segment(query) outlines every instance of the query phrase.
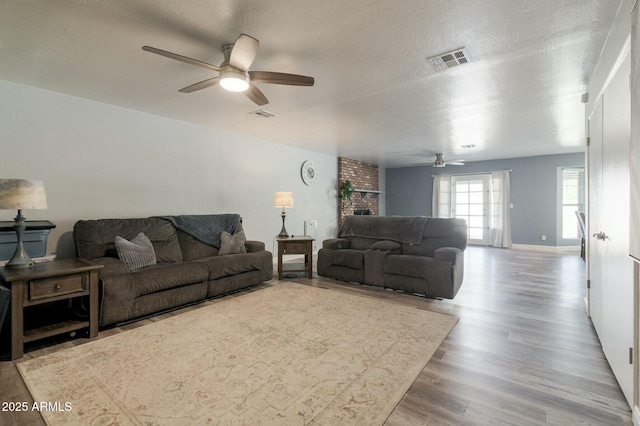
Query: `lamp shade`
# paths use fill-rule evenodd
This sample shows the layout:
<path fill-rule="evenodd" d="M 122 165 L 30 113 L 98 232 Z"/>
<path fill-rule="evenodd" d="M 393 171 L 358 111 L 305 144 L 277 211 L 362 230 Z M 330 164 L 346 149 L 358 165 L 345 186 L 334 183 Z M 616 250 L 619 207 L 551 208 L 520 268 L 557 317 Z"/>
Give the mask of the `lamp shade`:
<path fill-rule="evenodd" d="M 293 192 L 277 192 L 275 193 L 274 202 L 274 207 L 283 207 L 281 208 L 290 207 L 294 207 Z"/>
<path fill-rule="evenodd" d="M 0 179 L 0 209 L 5 210 L 40 209 L 47 209 L 47 204 L 43 182 L 38 180 L 14 179 Z"/>

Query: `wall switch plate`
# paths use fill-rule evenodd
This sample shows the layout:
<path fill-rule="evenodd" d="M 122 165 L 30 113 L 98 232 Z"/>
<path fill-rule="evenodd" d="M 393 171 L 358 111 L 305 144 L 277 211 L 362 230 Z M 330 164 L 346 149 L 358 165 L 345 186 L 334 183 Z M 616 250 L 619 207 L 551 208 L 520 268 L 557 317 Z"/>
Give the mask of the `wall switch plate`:
<path fill-rule="evenodd" d="M 542 241 L 546 241 L 546 237 L 547 239 L 546 235 L 542 235 L 541 237 Z"/>

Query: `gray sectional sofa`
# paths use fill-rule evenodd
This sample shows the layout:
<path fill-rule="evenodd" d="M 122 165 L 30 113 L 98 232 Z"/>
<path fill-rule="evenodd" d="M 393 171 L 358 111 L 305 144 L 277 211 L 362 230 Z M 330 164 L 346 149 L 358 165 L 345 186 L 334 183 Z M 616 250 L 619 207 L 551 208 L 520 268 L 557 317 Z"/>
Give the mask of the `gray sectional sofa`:
<path fill-rule="evenodd" d="M 317 270 L 319 275 L 343 281 L 360 283 L 394 289 L 427 296 L 452 299 L 458 291 L 463 281 L 464 264 L 464 253 L 467 243 L 467 223 L 461 219 L 452 219 L 416 217 L 345 216 L 339 229 L 338 238 L 325 240 L 318 254 Z"/>
<path fill-rule="evenodd" d="M 257 285 L 272 278 L 273 274 L 272 253 L 265 250 L 264 243 L 257 241 L 245 241 L 245 253 L 219 255 L 219 246 L 210 245 L 221 239 L 219 229 L 214 226 L 211 232 L 217 234 L 206 244 L 198 233 L 178 229 L 184 218 L 197 218 L 198 224 L 224 215 L 202 215 L 196 216 L 152 217 L 148 218 L 84 220 L 78 221 L 74 226 L 74 236 L 78 257 L 104 266 L 100 271 L 100 326 L 125 322 Z M 115 243 L 116 235 L 131 241 L 142 232 L 151 241 L 157 263 L 130 271 L 118 255 Z M 229 227 L 230 234 L 241 231 L 242 223 L 238 222 Z"/>

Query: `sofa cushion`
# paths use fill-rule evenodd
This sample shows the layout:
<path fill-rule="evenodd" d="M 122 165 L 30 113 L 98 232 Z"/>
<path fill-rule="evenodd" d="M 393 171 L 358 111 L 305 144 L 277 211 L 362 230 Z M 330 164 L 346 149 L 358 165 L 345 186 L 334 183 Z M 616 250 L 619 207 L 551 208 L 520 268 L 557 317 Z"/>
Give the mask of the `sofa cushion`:
<path fill-rule="evenodd" d="M 429 218 L 424 229 L 423 240 L 418 244 L 412 244 L 402 243 L 402 254 L 434 257 L 435 249 L 442 247 L 455 247 L 465 251 L 467 242 L 467 227 L 466 223 L 463 219 L 451 218 Z"/>
<path fill-rule="evenodd" d="M 429 258 L 423 257 L 404 255 L 394 255 L 385 257 L 384 270 L 385 273 L 390 274 L 402 275 L 426 279 L 426 270 L 428 267 Z"/>
<path fill-rule="evenodd" d="M 200 258 L 217 255 L 219 250 L 216 248 L 200 241 L 191 235 L 183 231 L 177 230 L 177 233 L 184 261 L 188 261 Z"/>
<path fill-rule="evenodd" d="M 349 241 L 349 248 L 356 250 L 366 250 L 370 248 L 373 244 L 380 240 L 373 238 L 349 237 L 343 237 Z"/>
<path fill-rule="evenodd" d="M 392 255 L 385 258 L 384 267 L 385 274 L 391 274 L 419 278 L 428 281 L 450 283 L 452 279 L 452 274 L 451 263 L 437 260 L 429 257 L 404 255 Z"/>
<path fill-rule="evenodd" d="M 119 236 L 115 236 L 115 243 L 118 255 L 118 256 L 125 264 L 128 271 L 133 271 L 148 266 L 156 264 L 156 258 L 154 249 L 152 244 L 148 237 L 142 232 L 130 241 Z"/>
<path fill-rule="evenodd" d="M 233 275 L 259 270 L 262 268 L 262 256 L 260 251 L 256 253 L 230 254 L 223 256 L 214 256 L 198 259 L 192 263 L 201 263 L 206 265 L 209 270 L 209 280 L 213 280 Z"/>
<path fill-rule="evenodd" d="M 77 222 L 74 226 L 74 235 L 78 256 L 83 259 L 92 259 L 102 257 L 118 257 L 115 245 L 115 237 L 120 236 L 129 240 L 134 239 L 141 231 L 149 238 L 153 245 L 157 262 L 177 262 L 183 260 L 176 230 L 170 222 L 164 219 L 154 217 L 150 218 L 83 220 Z"/>
<path fill-rule="evenodd" d="M 218 255 L 237 254 L 242 253 L 246 253 L 245 242 L 246 240 L 244 231 L 237 232 L 232 235 L 225 231 L 223 231 L 220 236 L 221 240 L 221 246 Z"/>
<path fill-rule="evenodd" d="M 390 240 L 405 243 L 410 243 L 417 244 L 421 241 L 425 225 L 429 219 L 422 216 L 395 216 L 391 217 L 381 216 L 359 216 L 345 216 L 338 231 L 338 237 L 343 238 L 358 237 L 379 240 Z"/>
<path fill-rule="evenodd" d="M 202 215 L 189 215 L 167 216 L 161 216 L 172 223 L 175 228 L 190 234 L 201 241 L 216 248 L 220 248 L 220 235 L 222 231 L 226 231 L 232 234 L 237 231 L 237 227 L 242 219 L 239 214 L 206 214 Z"/>
<path fill-rule="evenodd" d="M 330 253 L 329 261 L 329 265 L 342 266 L 354 269 L 364 269 L 364 251 L 361 250 L 343 249 L 341 250 L 335 250 Z"/>
<path fill-rule="evenodd" d="M 195 283 L 207 281 L 208 275 L 208 270 L 204 265 L 180 262 L 178 263 L 168 263 L 164 263 L 151 266 L 131 272 L 131 276 L 133 280 L 133 285 L 136 296 L 139 296 Z"/>
<path fill-rule="evenodd" d="M 350 241 L 346 239 L 339 238 L 335 238 L 333 239 L 328 239 L 323 241 L 323 245 L 322 248 L 327 249 L 346 249 L 350 248 Z"/>

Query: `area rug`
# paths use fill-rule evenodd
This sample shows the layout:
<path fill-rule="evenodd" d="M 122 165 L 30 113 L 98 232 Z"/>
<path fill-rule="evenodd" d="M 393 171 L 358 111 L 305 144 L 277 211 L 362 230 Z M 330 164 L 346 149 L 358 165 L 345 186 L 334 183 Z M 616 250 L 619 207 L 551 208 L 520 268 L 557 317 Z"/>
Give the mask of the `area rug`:
<path fill-rule="evenodd" d="M 294 283 L 281 282 L 258 290 L 242 294 L 119 334 L 23 362 L 17 366 L 35 402 L 50 403 L 41 413 L 48 425 L 357 425 L 378 425 L 383 423 L 456 323 L 458 318 L 372 298 Z"/>

